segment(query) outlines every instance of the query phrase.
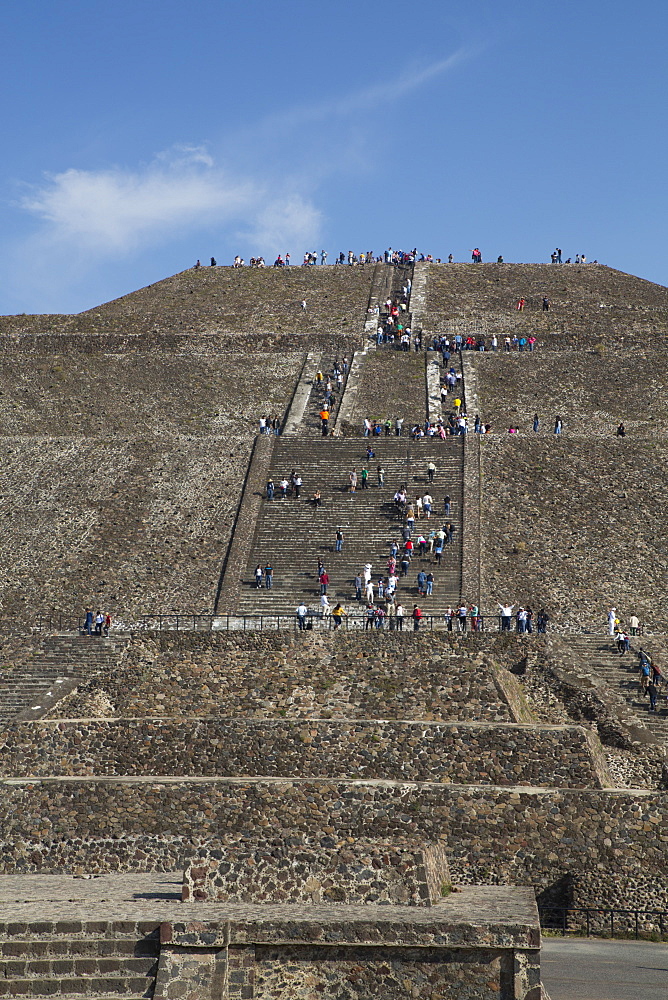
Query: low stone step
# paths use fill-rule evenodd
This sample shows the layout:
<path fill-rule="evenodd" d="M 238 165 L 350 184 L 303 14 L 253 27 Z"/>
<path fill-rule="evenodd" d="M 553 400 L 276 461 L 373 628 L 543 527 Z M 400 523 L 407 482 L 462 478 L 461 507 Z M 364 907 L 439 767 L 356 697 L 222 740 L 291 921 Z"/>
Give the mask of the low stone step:
<path fill-rule="evenodd" d="M 143 957 L 117 955 L 112 957 L 82 956 L 76 954 L 70 957 L 28 958 L 16 958 L 0 960 L 0 982 L 4 979 L 54 978 L 104 976 L 119 978 L 135 977 L 155 975 L 157 958 L 155 955 Z"/>
<path fill-rule="evenodd" d="M 139 977 L 116 977 L 92 976 L 90 977 L 55 978 L 43 979 L 39 978 L 29 979 L 12 978 L 0 983 L 0 997 L 12 997 L 17 996 L 43 998 L 56 996 L 63 998 L 99 997 L 103 994 L 109 997 L 145 997 L 149 994 L 146 979 Z"/>

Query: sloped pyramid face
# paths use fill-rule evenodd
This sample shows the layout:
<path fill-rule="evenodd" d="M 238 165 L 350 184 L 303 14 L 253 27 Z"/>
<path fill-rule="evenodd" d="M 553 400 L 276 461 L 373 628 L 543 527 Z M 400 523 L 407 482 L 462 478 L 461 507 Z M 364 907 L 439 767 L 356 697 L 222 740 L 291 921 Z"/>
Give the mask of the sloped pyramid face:
<path fill-rule="evenodd" d="M 668 332 L 668 290 L 664 287 L 624 273 L 596 265 L 489 264 L 475 267 L 469 265 L 431 266 L 427 270 L 425 299 L 421 312 L 422 322 L 430 329 L 447 331 L 448 325 L 465 319 L 476 327 L 501 335 L 533 331 L 545 346 L 556 347 L 619 341 L 630 344 L 639 337 L 645 343 Z M 516 309 L 520 299 L 526 300 L 522 310 Z M 543 309 L 543 298 L 548 300 L 548 310 Z"/>
<path fill-rule="evenodd" d="M 73 633 L 50 643 L 67 665 L 68 697 L 52 700 L 60 666 L 18 632 L 4 641 L 16 712 L 5 712 L 0 854 L 5 873 L 164 872 L 181 886 L 181 864 L 190 857 L 184 902 L 156 898 L 154 881 L 113 902 L 112 918 L 97 895 L 61 922 L 35 883 L 0 909 L 0 937 L 9 949 L 25 946 L 16 992 L 30 994 L 30 937 L 70 933 L 69 954 L 80 937 L 118 936 L 104 989 L 168 996 L 176 977 L 233 984 L 237 995 L 291 995 L 316 981 L 331 996 L 354 974 L 368 995 L 412 995 L 433 985 L 440 996 L 458 995 L 464 972 L 475 995 L 494 995 L 511 979 L 523 999 L 538 995 L 538 936 L 533 890 L 545 905 L 665 905 L 665 792 L 659 790 L 655 731 L 642 725 L 643 706 L 609 694 L 627 670 L 600 635 L 592 642 L 580 632 L 601 627 L 601 600 L 650 616 L 665 560 L 656 518 L 661 505 L 649 471 L 665 462 L 665 402 L 660 389 L 666 291 L 604 269 L 514 265 L 418 267 L 413 272 L 413 296 L 397 320 L 424 336 L 473 336 L 473 346 L 447 362 L 464 376 L 456 391 L 442 398 L 436 352 L 400 351 L 375 329 L 387 295 L 399 297 L 407 273 L 388 268 L 236 273 L 224 268 L 185 274 L 76 318 L 36 318 L 32 337 L 6 337 L 0 370 L 5 426 L 5 609 L 27 621 L 39 602 L 115 605 L 135 627 L 144 610 L 221 605 L 203 631 L 137 631 L 115 650 Z M 448 494 L 455 541 L 440 564 L 427 544 L 399 588 L 408 606 L 418 599 L 416 568 L 435 566 L 435 592 L 424 600 L 429 628 L 358 628 L 352 574 L 368 561 L 382 568 L 391 542 L 408 518 L 392 498 L 397 487 L 435 492 L 441 524 Z M 324 615 L 309 632 L 297 631 L 294 606 L 318 598 L 317 557 L 326 560 L 333 600 L 345 604 L 348 623 L 336 631 Z M 497 633 L 499 601 L 549 608 L 549 637 Z M 50 967 L 42 992 L 95 992 L 94 964 Z M 420 425 L 444 423 L 461 408 L 491 424 L 489 434 L 421 438 Z M 448 630 L 447 605 L 463 598 L 482 607 L 485 632 Z M 327 378 L 347 358 L 326 436 L 318 424 Z M 293 468 L 302 474 L 304 491 L 269 500 L 266 484 Z M 373 459 L 386 477 L 352 494 L 349 469 Z M 606 762 L 637 751 L 640 738 L 647 749 L 621 769 L 627 787 L 614 788 Z M 610 387 L 622 364 L 627 437 L 616 437 L 618 395 Z M 275 586 L 252 591 L 255 560 L 274 564 Z M 269 414 L 286 434 L 256 436 L 258 417 Z M 594 719 L 613 752 L 567 713 Z M 633 761 L 654 775 L 645 788 L 633 788 Z M 510 350 L 491 351 L 493 337 L 511 337 Z M 535 351 L 517 349 L 530 331 L 538 339 Z M 343 549 L 332 551 L 336 527 L 343 527 Z M 644 593 L 640 593 L 636 554 L 642 553 Z M 92 909 L 101 916 L 94 927 L 80 919 Z M 605 692 L 586 672 L 606 674 Z M 361 436 L 365 417 L 381 430 Z M 20 918 L 40 907 L 41 922 Z M 449 878 L 465 888 L 449 897 Z"/>

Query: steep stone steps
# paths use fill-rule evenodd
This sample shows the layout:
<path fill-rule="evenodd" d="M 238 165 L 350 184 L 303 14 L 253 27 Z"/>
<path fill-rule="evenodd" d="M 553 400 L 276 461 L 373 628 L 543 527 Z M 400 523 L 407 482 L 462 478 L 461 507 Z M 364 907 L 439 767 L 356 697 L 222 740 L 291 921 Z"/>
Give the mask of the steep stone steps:
<path fill-rule="evenodd" d="M 321 419 L 319 415 L 324 405 L 325 392 L 328 378 L 332 385 L 334 395 L 329 407 L 330 416 L 329 423 L 330 433 L 334 426 L 345 390 L 351 357 L 347 355 L 346 360 L 348 368 L 344 372 L 343 367 L 344 355 L 337 357 L 322 355 L 319 362 L 310 374 L 312 380 L 311 389 L 299 430 L 299 436 L 313 437 L 322 436 L 322 430 Z M 336 377 L 333 370 L 335 361 L 338 361 L 342 376 L 341 388 L 337 387 Z M 315 377 L 318 370 L 322 372 L 324 378 L 319 384 Z"/>
<path fill-rule="evenodd" d="M 8 670 L 0 679 L 0 728 L 12 721 L 23 721 L 42 717 L 62 698 L 81 682 L 95 673 L 110 668 L 116 664 L 128 640 L 118 637 L 111 639 L 100 637 L 54 635 L 45 637 L 43 650 L 19 668 Z"/>
<path fill-rule="evenodd" d="M 271 474 L 276 485 L 295 468 L 304 479 L 300 499 L 275 497 L 273 501 L 263 501 L 244 577 L 245 590 L 237 611 L 246 614 L 292 613 L 302 599 L 312 608 L 320 602 L 316 560 L 321 557 L 330 576 L 329 603 L 340 600 L 348 604 L 355 598 L 353 579 L 367 561 L 372 563 L 374 580 L 385 573 L 391 539 L 401 540 L 401 526 L 392 499 L 399 486 L 405 483 L 410 498 L 430 492 L 434 500 L 433 517 L 416 522 L 413 538 L 450 520 L 455 528 L 453 543 L 445 547 L 441 567 L 414 556 L 407 579 L 400 581 L 399 597 L 404 604 L 417 601 L 416 576 L 419 569 L 432 567 L 435 576 L 434 597 L 420 600 L 425 610 L 444 607 L 459 600 L 461 573 L 463 447 L 460 439 L 411 441 L 407 438 L 384 437 L 369 439 L 279 440 L 273 454 Z M 254 589 L 254 568 L 269 561 L 274 569 L 274 587 L 270 591 Z M 360 472 L 365 463 L 367 440 L 377 454 L 368 462 L 370 486 L 365 490 L 360 489 Z M 335 533 L 339 526 L 344 534 L 343 552 L 335 553 Z M 358 489 L 352 495 L 349 488 L 349 473 L 354 467 L 358 474 Z M 443 496 L 448 493 L 452 501 L 451 516 L 444 518 Z M 433 484 L 428 483 L 427 464 L 432 459 L 437 468 Z M 322 492 L 322 507 L 316 507 L 309 499 L 317 488 Z M 376 467 L 380 463 L 385 470 L 385 485 L 378 487 Z"/>
<path fill-rule="evenodd" d="M 392 272 L 391 289 L 388 297 L 401 304 L 404 296 L 404 290 L 407 286 L 407 281 L 413 279 L 414 267 L 412 263 L 402 265 L 394 265 Z M 398 318 L 404 328 L 411 327 L 413 318 L 410 309 L 410 293 L 409 293 L 405 311 L 400 308 Z M 384 325 L 389 316 L 389 312 L 385 307 L 385 301 L 379 303 L 380 313 L 378 318 L 379 324 Z M 382 344 L 377 346 L 388 349 L 390 345 Z M 395 339 L 396 337 L 396 323 L 395 325 Z M 373 340 L 377 343 L 375 336 Z"/>
<path fill-rule="evenodd" d="M 115 997 L 133 998 L 150 996 L 154 987 L 159 949 L 159 929 L 154 922 L 116 921 L 52 921 L 24 922 L 0 923 L 0 997 L 20 996 L 37 998 L 57 996 L 64 998 L 95 997 L 99 999 Z"/>
<path fill-rule="evenodd" d="M 668 691 L 665 687 L 660 693 L 657 713 L 649 712 L 649 698 L 640 693 L 639 682 L 638 657 L 635 651 L 622 655 L 617 652 L 614 641 L 611 637 L 593 636 L 576 636 L 571 641 L 574 650 L 587 665 L 594 678 L 605 683 L 607 687 L 617 693 L 633 711 L 640 725 L 646 728 L 655 736 L 668 744 L 668 705 L 666 698 Z M 632 649 L 637 650 L 642 643 L 637 641 Z"/>

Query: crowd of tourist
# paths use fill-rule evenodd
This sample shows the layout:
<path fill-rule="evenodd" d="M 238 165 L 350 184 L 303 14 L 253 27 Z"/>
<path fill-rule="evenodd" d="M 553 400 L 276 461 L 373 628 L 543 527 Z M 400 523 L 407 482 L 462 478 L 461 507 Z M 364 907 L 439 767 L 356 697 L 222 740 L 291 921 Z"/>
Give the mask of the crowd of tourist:
<path fill-rule="evenodd" d="M 430 253 L 419 251 L 415 247 L 411 250 L 395 250 L 390 247 L 380 254 L 367 250 L 356 253 L 351 250 L 346 252 L 340 251 L 334 259 L 335 265 L 358 265 L 382 263 L 391 264 L 410 264 L 418 262 L 454 264 L 455 260 L 452 252 L 445 257 L 435 257 Z M 326 250 L 308 251 L 303 254 L 302 264 L 305 266 L 326 265 L 329 255 Z M 569 257 L 564 260 L 561 249 L 555 249 L 550 256 L 551 264 L 584 264 L 588 261 L 585 254 L 577 253 L 574 258 Z M 290 253 L 277 254 L 273 267 L 290 266 Z M 477 246 L 470 253 L 470 259 L 475 264 L 484 262 L 482 252 Z M 249 258 L 249 266 L 266 267 L 263 255 Z M 235 255 L 233 267 L 246 267 L 246 261 L 239 255 Z M 496 264 L 505 264 L 503 255 L 497 255 Z M 203 267 L 199 258 L 194 265 L 195 270 Z M 210 257 L 210 266 L 217 266 L 216 258 Z M 594 260 L 594 264 L 599 262 Z"/>

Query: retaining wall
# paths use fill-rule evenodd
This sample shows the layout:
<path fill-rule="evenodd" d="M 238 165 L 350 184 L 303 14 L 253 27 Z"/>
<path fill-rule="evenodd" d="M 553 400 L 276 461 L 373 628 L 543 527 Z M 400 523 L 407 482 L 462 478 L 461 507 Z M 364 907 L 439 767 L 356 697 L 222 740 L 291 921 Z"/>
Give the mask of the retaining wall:
<path fill-rule="evenodd" d="M 533 884 L 543 891 L 573 871 L 614 872 L 621 881 L 653 870 L 662 879 L 668 835 L 668 794 L 626 790 L 564 790 L 423 784 L 381 781 L 234 779 L 133 779 L 66 779 L 6 781 L 0 785 L 0 871 L 53 871 L 176 870 L 194 850 L 263 842 L 274 835 L 289 843 L 319 843 L 325 836 L 332 845 L 350 838 L 387 843 L 438 842 L 446 847 L 454 882 Z"/>
<path fill-rule="evenodd" d="M 578 726 L 536 726 L 370 721 L 355 722 L 250 720 L 209 718 L 180 720 L 156 719 L 87 720 L 17 725 L 8 731 L 0 748 L 0 775 L 15 778 L 49 776 L 216 776 L 373 778 L 465 784 L 526 785 L 587 788 L 611 783 L 591 754 L 589 732 Z"/>
<path fill-rule="evenodd" d="M 289 717 L 450 720 L 518 722 L 517 706 L 510 708 L 506 688 L 514 681 L 498 664 L 511 663 L 525 655 L 526 646 L 515 641 L 477 642 L 469 637 L 464 653 L 447 634 L 345 633 L 320 634 L 239 632 L 232 633 L 135 635 L 120 668 L 92 681 L 57 707 L 58 718 L 83 718 L 102 714 L 90 706 L 101 694 L 111 706 L 110 716 L 224 716 Z M 514 686 L 515 701 L 520 702 L 519 684 Z"/>

